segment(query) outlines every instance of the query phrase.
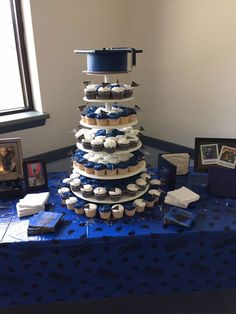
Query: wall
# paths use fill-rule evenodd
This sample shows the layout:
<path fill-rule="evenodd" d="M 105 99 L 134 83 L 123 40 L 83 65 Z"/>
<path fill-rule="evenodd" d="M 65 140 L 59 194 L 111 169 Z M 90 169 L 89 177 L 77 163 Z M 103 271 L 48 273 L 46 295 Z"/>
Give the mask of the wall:
<path fill-rule="evenodd" d="M 76 108 L 82 103 L 83 88 L 82 81 L 89 78 L 80 72 L 85 68 L 85 57 L 73 55 L 73 50 L 77 48 L 94 48 L 125 45 L 144 49 L 144 53 L 139 55 L 136 69 L 126 77 L 127 81 L 133 79 L 141 83 L 135 94 L 136 103 L 143 108 L 140 119 L 147 135 L 172 142 L 193 147 L 194 136 L 234 137 L 236 133 L 235 115 L 236 111 L 235 101 L 236 97 L 235 81 L 236 75 L 236 38 L 234 34 L 236 27 L 236 2 L 232 0 L 127 0 L 92 0 L 88 1 L 76 0 L 31 0 L 33 26 L 43 111 L 50 112 L 51 118 L 47 121 L 46 126 L 8 134 L 4 136 L 21 136 L 22 140 L 24 156 L 29 156 L 74 144 L 74 137 L 71 131 L 79 123 L 79 113 Z"/>
<path fill-rule="evenodd" d="M 126 40 L 127 45 L 131 44 L 136 47 L 141 47 L 145 50 L 140 63 L 135 71 L 142 84 L 137 92 L 138 100 L 144 110 L 140 116 L 147 135 L 176 143 L 193 147 L 195 136 L 220 137 L 235 137 L 236 133 L 236 90 L 235 86 L 236 80 L 236 38 L 235 34 L 236 24 L 235 14 L 236 10 L 236 2 L 232 0 L 150 0 L 144 1 L 140 0 L 126 1 L 129 25 Z"/>
<path fill-rule="evenodd" d="M 45 126 L 12 133 L 4 134 L 4 137 L 19 136 L 22 138 L 22 142 L 24 157 L 26 157 L 71 145 L 75 143 L 75 138 L 71 131 L 79 122 L 79 113 L 77 106 L 83 104 L 82 98 L 83 92 L 83 80 L 88 80 L 87 76 L 80 72 L 86 68 L 86 61 L 85 57 L 74 55 L 74 49 L 83 48 L 91 48 L 110 47 L 122 43 L 124 27 L 124 8 L 123 1 L 109 0 L 92 0 L 88 1 L 68 0 L 31 0 L 32 18 L 40 87 L 43 111 L 50 113 L 51 118 L 47 121 Z"/>

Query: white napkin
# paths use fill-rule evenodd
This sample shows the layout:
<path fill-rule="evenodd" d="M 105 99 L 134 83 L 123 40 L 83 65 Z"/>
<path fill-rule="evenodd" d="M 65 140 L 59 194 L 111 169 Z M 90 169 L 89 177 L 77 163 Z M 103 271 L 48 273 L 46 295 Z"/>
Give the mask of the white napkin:
<path fill-rule="evenodd" d="M 48 199 L 50 195 L 49 192 L 45 192 L 41 193 L 27 194 L 24 198 L 19 200 L 19 207 L 31 207 L 44 206 Z"/>
<path fill-rule="evenodd" d="M 177 189 L 173 191 L 168 192 L 166 197 L 165 198 L 164 203 L 175 206 L 183 208 L 187 208 L 189 204 L 190 203 L 199 200 L 200 196 L 194 192 L 184 186 L 179 189 Z"/>
<path fill-rule="evenodd" d="M 45 204 L 47 201 L 50 195 L 49 192 L 42 192 L 44 193 L 39 193 L 27 194 L 24 198 L 19 200 L 19 201 L 16 205 L 17 213 L 18 217 L 22 217 L 32 215 L 44 210 L 45 208 Z"/>

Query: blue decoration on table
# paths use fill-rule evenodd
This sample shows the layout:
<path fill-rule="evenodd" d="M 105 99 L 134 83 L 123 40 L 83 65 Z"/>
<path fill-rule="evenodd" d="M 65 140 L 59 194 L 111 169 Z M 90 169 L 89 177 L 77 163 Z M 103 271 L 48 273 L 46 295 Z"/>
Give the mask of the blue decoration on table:
<path fill-rule="evenodd" d="M 64 213 L 56 233 L 27 237 L 28 218 L 17 218 L 15 206 L 17 199 L 7 200 L 1 198 L 0 202 L 0 266 L 0 307 L 24 304 L 60 302 L 74 302 L 132 295 L 145 295 L 184 292 L 208 291 L 234 288 L 236 275 L 236 254 L 235 250 L 236 240 L 236 199 L 212 197 L 207 192 L 207 174 L 191 173 L 187 176 L 177 177 L 176 189 L 184 185 L 194 191 L 200 193 L 200 201 L 190 204 L 188 210 L 196 215 L 192 229 L 163 224 L 163 217 L 170 206 L 159 204 L 143 213 L 137 213 L 132 217 L 124 217 L 118 220 L 104 221 L 97 216 L 93 219 L 89 219 L 61 206 L 61 200 L 57 192 L 62 183 L 63 178 L 69 177 L 67 173 L 49 173 L 50 203 L 55 205 L 49 211 Z M 156 168 L 148 171 L 158 178 L 158 174 Z"/>

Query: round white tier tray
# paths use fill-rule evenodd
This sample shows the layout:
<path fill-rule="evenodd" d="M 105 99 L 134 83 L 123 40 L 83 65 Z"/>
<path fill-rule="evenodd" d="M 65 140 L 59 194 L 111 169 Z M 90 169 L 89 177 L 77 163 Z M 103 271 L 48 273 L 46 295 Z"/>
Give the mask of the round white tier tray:
<path fill-rule="evenodd" d="M 90 71 L 84 70 L 82 72 L 89 75 L 113 75 L 124 74 L 132 72 L 130 71 L 125 71 L 115 72 L 109 71 L 111 72 L 107 71 L 109 72 L 102 72 L 98 71 L 96 72 L 92 71 L 94 72 Z"/>
<path fill-rule="evenodd" d="M 138 193 L 134 196 L 124 196 L 119 199 L 121 200 L 116 201 L 109 199 L 109 196 L 103 200 L 98 200 L 94 197 L 96 196 L 88 197 L 90 198 L 83 197 L 81 192 L 76 192 L 72 190 L 73 193 L 78 197 L 82 199 L 92 203 L 105 204 L 117 204 L 131 201 L 141 197 L 143 195 L 148 191 L 149 187 L 148 185 L 147 188 L 144 190 L 137 192 Z"/>
<path fill-rule="evenodd" d="M 94 150 L 84 149 L 82 144 L 80 143 L 76 143 L 76 145 L 78 149 L 86 152 L 93 153 L 97 155 L 102 154 L 100 155 L 110 154 L 108 155 L 117 154 L 124 154 L 132 152 L 137 150 L 141 148 L 142 147 L 142 143 L 139 141 L 137 146 L 131 148 L 127 150 L 117 150 L 113 153 L 109 153 L 105 151 L 98 152 L 92 151 Z"/>
<path fill-rule="evenodd" d="M 80 125 L 81 125 L 88 128 L 105 129 L 120 129 L 125 128 L 127 127 L 136 125 L 138 122 L 138 120 L 133 121 L 127 124 L 121 124 L 112 126 L 110 125 L 103 126 L 95 125 L 91 125 L 86 123 L 81 120 L 80 121 Z"/>
<path fill-rule="evenodd" d="M 93 174 L 89 174 L 84 171 L 80 170 L 77 166 L 73 166 L 76 172 L 86 177 L 99 180 L 115 180 L 122 179 L 134 176 L 139 173 L 146 169 L 146 162 L 144 161 L 143 160 L 142 165 L 138 170 L 133 172 L 129 172 L 125 174 L 118 174 L 114 176 L 110 176 L 104 175 L 106 176 L 97 176 Z"/>
<path fill-rule="evenodd" d="M 133 97 L 118 99 L 88 99 L 85 97 L 83 97 L 83 100 L 87 102 L 100 103 L 117 103 L 129 101 L 133 100 Z"/>

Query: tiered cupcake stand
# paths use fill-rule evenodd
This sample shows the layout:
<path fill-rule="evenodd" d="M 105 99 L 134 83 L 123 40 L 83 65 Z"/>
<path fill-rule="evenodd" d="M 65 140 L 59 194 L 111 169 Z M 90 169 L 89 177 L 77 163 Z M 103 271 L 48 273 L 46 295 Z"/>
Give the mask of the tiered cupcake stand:
<path fill-rule="evenodd" d="M 88 198 L 83 196 L 81 192 L 76 192 L 72 190 L 76 196 L 89 202 L 101 204 L 111 204 L 122 203 L 132 201 L 140 197 L 145 194 L 148 190 L 149 186 L 147 185 L 146 189 L 137 192 L 135 196 L 122 195 L 119 201 L 112 200 L 108 197 L 102 200 L 99 200 L 94 197 L 90 197 Z M 137 169 L 139 170 L 133 172 L 129 172 L 126 174 L 118 174 L 114 176 L 107 176 L 109 175 L 101 176 L 97 176 L 93 174 L 89 174 L 84 171 L 80 170 L 78 167 L 74 166 L 74 171 L 85 177 L 86 177 L 98 180 L 113 180 L 124 179 L 135 176 L 140 173 L 146 170 L 146 163 L 143 159 L 141 166 Z M 85 97 L 82 99 L 87 103 L 105 103 L 105 108 L 108 112 L 112 110 L 112 105 L 116 103 L 127 102 L 133 99 L 133 97 L 120 99 L 119 100 L 111 99 L 106 100 L 98 99 L 88 99 Z M 131 122 L 127 124 L 122 124 L 109 126 L 109 125 L 106 126 L 90 125 L 80 120 L 80 125 L 87 128 L 93 128 L 110 130 L 113 129 L 120 129 L 128 127 L 132 127 L 138 123 L 138 120 Z M 122 73 L 95 73 L 84 71 L 86 73 L 90 75 L 104 75 L 104 83 L 112 83 L 112 78 L 118 74 Z M 139 150 L 142 145 L 139 141 L 138 145 L 127 150 L 116 150 L 115 155 L 119 154 L 119 153 L 123 154 L 133 152 Z M 82 144 L 77 143 L 77 149 L 87 152 L 92 152 L 95 154 L 101 154 L 88 149 L 83 148 Z M 107 154 L 104 151 L 103 154 Z"/>

